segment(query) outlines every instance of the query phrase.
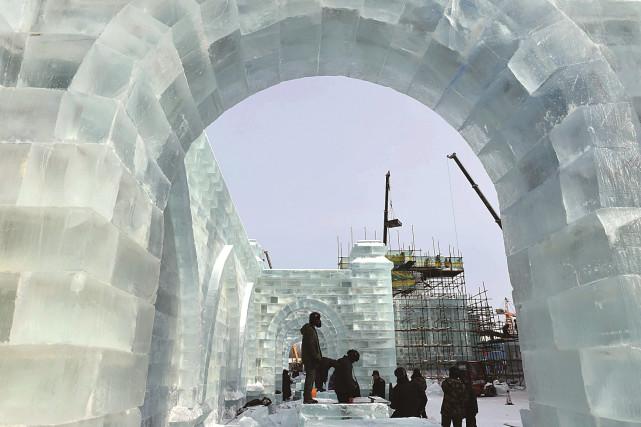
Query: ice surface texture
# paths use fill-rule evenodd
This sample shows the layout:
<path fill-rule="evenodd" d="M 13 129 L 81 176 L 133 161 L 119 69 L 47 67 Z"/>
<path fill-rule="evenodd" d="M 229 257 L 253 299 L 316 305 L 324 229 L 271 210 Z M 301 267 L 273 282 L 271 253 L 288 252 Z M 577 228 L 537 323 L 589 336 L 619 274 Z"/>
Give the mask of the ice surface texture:
<path fill-rule="evenodd" d="M 276 354 L 267 355 L 271 365 L 255 366 L 266 336 L 254 334 L 254 287 L 287 282 L 272 272 L 261 277 L 261 265 L 243 230 L 202 130 L 224 111 L 255 92 L 288 79 L 319 75 L 344 75 L 389 86 L 433 108 L 461 132 L 485 166 L 498 191 L 532 404 L 524 420 L 534 426 L 640 426 L 641 306 L 638 302 L 641 265 L 641 180 L 638 111 L 641 106 L 641 33 L 641 2 L 620 0 L 69 0 L 0 1 L 0 348 L 0 424 L 102 426 L 138 424 L 163 427 L 173 413 L 225 412 L 225 396 L 234 396 L 278 362 Z M 352 321 L 341 313 L 343 300 L 339 294 L 331 307 L 337 314 L 326 343 L 340 353 L 338 333 Z M 348 295 L 366 313 L 377 303 L 369 289 L 364 296 Z M 370 336 L 367 314 L 349 336 Z M 291 330 L 276 325 L 275 336 L 283 342 L 293 337 Z M 381 354 L 362 363 L 392 363 Z M 267 302 L 267 314 L 279 307 Z"/>

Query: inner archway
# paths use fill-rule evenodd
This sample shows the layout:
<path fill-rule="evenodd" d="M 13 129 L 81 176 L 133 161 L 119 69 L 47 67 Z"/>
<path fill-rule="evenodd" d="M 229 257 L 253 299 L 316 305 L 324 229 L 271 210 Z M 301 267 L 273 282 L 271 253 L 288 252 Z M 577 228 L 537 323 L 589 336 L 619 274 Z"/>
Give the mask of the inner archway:
<path fill-rule="evenodd" d="M 609 48 L 629 45 L 617 32 L 592 23 L 629 15 L 635 6 L 628 1 L 617 7 L 544 0 L 435 2 L 431 0 L 392 2 L 337 0 L 282 2 L 134 1 L 117 1 L 91 12 L 80 6 L 66 13 L 50 2 L 31 2 L 1 11 L 0 27 L 7 34 L 0 81 L 0 112 L 4 120 L 0 164 L 8 185 L 2 188 L 2 243 L 0 257 L 10 314 L 2 318 L 2 367 L 5 372 L 0 415 L 10 424 L 60 424 L 87 419 L 122 424 L 141 421 L 161 424 L 183 389 L 176 389 L 173 360 L 155 358 L 159 349 L 150 350 L 154 333 L 174 347 L 177 313 L 188 304 L 202 304 L 201 294 L 159 294 L 161 270 L 170 290 L 173 275 L 190 269 L 195 282 L 208 267 L 189 255 L 175 266 L 176 253 L 168 253 L 162 245 L 169 191 L 198 165 L 199 179 L 187 183 L 186 190 L 204 203 L 196 207 L 184 198 L 186 209 L 223 213 L 196 226 L 186 217 L 179 217 L 186 234 L 211 237 L 214 252 L 230 242 L 238 249 L 241 283 L 254 283 L 261 271 L 208 151 L 200 150 L 193 163 L 185 164 L 185 154 L 200 142 L 203 129 L 229 107 L 255 92 L 284 80 L 315 75 L 345 75 L 387 85 L 430 106 L 458 129 L 489 169 L 500 165 L 504 172 L 495 182 L 499 194 L 510 270 L 522 321 L 522 333 L 534 425 L 596 425 L 611 422 L 637 423 L 641 401 L 627 392 L 639 384 L 638 305 L 627 304 L 638 292 L 638 243 L 640 181 L 635 81 L 629 65 L 637 50 Z M 33 272 L 60 274 L 59 293 L 82 307 L 92 307 L 92 294 L 77 293 L 79 283 L 67 271 L 82 271 L 89 279 L 86 291 L 128 303 L 124 316 L 102 316 L 94 308 L 61 313 L 54 318 L 65 328 L 45 328 L 32 335 L 25 326 L 32 322 L 49 324 L 48 310 L 35 310 L 25 290 L 34 285 Z M 620 383 L 603 391 L 601 376 L 605 364 Z M 99 337 L 78 329 L 98 327 L 114 332 Z M 72 379 L 61 374 L 71 365 L 79 374 Z M 158 314 L 150 327 L 150 304 Z M 184 255 L 194 248 L 176 247 Z M 185 356 L 176 345 L 176 359 Z M 39 380 L 25 385 L 24 377 Z"/>
<path fill-rule="evenodd" d="M 292 346 L 301 340 L 300 333 L 300 327 L 307 323 L 310 310 L 313 306 L 322 307 L 327 307 L 318 301 L 304 308 L 298 308 L 281 320 L 279 319 L 280 324 L 275 336 L 274 380 L 274 384 L 275 390 L 282 390 L 282 377 L 280 374 L 283 369 L 288 369 L 289 361 L 289 352 Z M 332 314 L 336 316 L 335 312 L 331 314 L 326 311 L 321 314 L 324 324 L 318 331 L 319 339 L 321 343 L 321 350 L 324 356 L 336 359 L 340 357 L 340 353 L 347 344 L 346 340 L 347 332 L 342 322 L 336 326 L 335 322 L 340 322 L 340 318 L 332 318 Z"/>

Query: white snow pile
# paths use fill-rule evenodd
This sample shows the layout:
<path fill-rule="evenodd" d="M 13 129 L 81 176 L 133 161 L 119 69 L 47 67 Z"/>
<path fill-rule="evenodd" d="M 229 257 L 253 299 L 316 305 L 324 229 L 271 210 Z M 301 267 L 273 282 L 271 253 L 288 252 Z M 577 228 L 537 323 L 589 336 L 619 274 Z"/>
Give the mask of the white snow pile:
<path fill-rule="evenodd" d="M 247 385 L 247 392 L 260 393 L 264 392 L 265 389 L 263 384 L 259 382 L 255 382 L 257 383 L 252 383 Z"/>
<path fill-rule="evenodd" d="M 442 396 L 443 392 L 441 386 L 438 381 L 434 380 L 428 380 L 427 383 L 427 388 L 426 392 L 428 396 Z"/>
<path fill-rule="evenodd" d="M 497 391 L 497 395 L 502 396 L 507 394 L 510 389 L 509 385 L 505 383 L 502 383 L 497 380 L 494 380 L 493 385 Z"/>

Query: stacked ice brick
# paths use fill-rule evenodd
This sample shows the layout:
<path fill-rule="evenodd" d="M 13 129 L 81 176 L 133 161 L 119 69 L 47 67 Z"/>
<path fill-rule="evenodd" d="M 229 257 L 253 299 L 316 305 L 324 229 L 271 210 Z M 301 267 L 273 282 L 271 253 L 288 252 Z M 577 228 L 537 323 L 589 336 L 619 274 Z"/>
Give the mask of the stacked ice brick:
<path fill-rule="evenodd" d="M 378 369 L 385 378 L 392 378 L 396 363 L 393 310 L 391 290 L 391 273 L 392 263 L 385 258 L 385 247 L 380 242 L 358 242 L 351 253 L 350 270 L 266 270 L 260 278 L 254 292 L 252 308 L 257 339 L 255 357 L 255 380 L 262 383 L 268 392 L 280 391 L 282 370 L 287 369 L 291 346 L 302 341 L 300 329 L 307 321 L 312 310 L 321 313 L 323 325 L 317 329 L 323 355 L 333 359 L 341 358 L 351 348 L 358 350 L 361 355 L 360 361 L 354 365 L 354 372 L 365 394 L 371 385 L 371 370 Z"/>
<path fill-rule="evenodd" d="M 249 306 L 246 296 L 258 268 L 209 147 L 204 138 L 194 143 L 214 109 L 215 79 L 202 71 L 211 68 L 198 15 L 160 1 L 130 5 L 125 2 L 44 1 L 2 5 L 0 24 L 0 116 L 2 120 L 0 174 L 5 185 L 0 188 L 1 284 L 0 368 L 3 378 L 0 424 L 109 426 L 166 425 L 172 406 L 221 411 L 224 389 L 243 390 L 239 353 L 242 313 L 228 309 Z M 215 276 L 213 267 L 226 247 L 231 247 Z M 212 343 L 231 343 L 222 354 Z M 208 107 L 197 109 L 197 101 Z"/>
<path fill-rule="evenodd" d="M 225 255 L 223 249 L 210 249 L 210 238 L 198 234 L 210 227 L 227 227 L 218 217 L 207 226 L 191 220 L 193 197 L 200 201 L 208 185 L 190 188 L 184 157 L 202 129 L 243 97 L 287 79 L 314 75 L 345 75 L 383 84 L 415 98 L 438 112 L 464 135 L 495 182 L 500 198 L 509 266 L 522 322 L 519 323 L 533 411 L 525 416 L 535 426 L 639 426 L 640 399 L 638 64 L 641 63 L 640 2 L 623 0 L 0 0 L 0 423 L 26 425 L 71 423 L 85 418 L 95 425 L 135 425 L 146 389 L 143 412 L 147 424 L 164 425 L 167 411 L 174 405 L 196 405 L 205 393 L 206 371 L 202 361 L 194 378 L 196 359 L 212 354 L 211 342 L 225 342 L 229 326 L 253 314 L 228 315 L 213 291 L 207 304 L 209 319 L 223 318 L 220 335 L 202 323 L 191 304 L 205 289 L 231 289 L 223 285 L 228 263 L 238 276 L 238 290 L 252 268 L 238 247 Z M 226 366 L 242 365 L 241 356 L 232 351 L 214 357 L 215 383 Z M 212 248 L 237 247 L 236 226 Z"/>

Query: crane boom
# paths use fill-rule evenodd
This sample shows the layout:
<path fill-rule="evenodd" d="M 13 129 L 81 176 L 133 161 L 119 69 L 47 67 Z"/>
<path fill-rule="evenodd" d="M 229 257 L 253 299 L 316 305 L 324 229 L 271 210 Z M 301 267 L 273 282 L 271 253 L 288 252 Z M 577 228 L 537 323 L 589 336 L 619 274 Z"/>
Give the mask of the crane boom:
<path fill-rule="evenodd" d="M 498 226 L 502 229 L 502 224 L 501 220 L 499 216 L 486 198 L 476 182 L 472 178 L 455 153 L 451 153 L 453 154 L 447 155 L 448 158 L 454 160 L 457 165 L 471 185 L 473 189 L 477 194 L 494 219 Z"/>

